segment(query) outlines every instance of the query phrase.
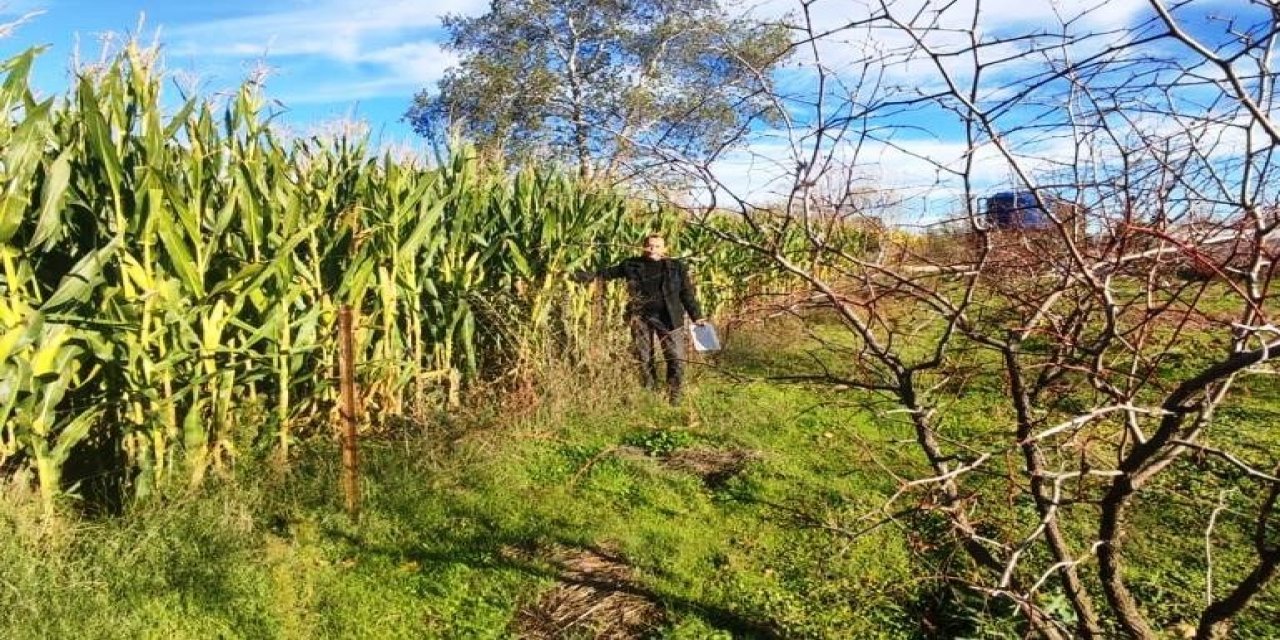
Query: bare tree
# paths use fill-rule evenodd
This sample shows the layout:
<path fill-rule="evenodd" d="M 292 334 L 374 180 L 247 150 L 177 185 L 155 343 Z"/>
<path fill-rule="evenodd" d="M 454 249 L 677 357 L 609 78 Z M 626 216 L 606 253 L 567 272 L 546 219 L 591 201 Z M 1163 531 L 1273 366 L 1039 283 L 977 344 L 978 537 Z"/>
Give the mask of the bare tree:
<path fill-rule="evenodd" d="M 885 418 L 905 417 L 930 474 L 905 479 L 877 517 L 896 518 L 908 497 L 945 520 L 971 570 L 946 577 L 1015 607 L 1031 632 L 1045 638 L 1156 637 L 1154 612 L 1130 584 L 1134 549 L 1168 539 L 1133 524 L 1188 474 L 1203 476 L 1227 493 L 1183 495 L 1203 509 L 1203 530 L 1182 532 L 1189 544 L 1204 540 L 1204 601 L 1198 610 L 1179 611 L 1200 638 L 1222 637 L 1237 614 L 1268 586 L 1280 565 L 1280 524 L 1273 516 L 1280 489 L 1278 458 L 1266 449 L 1248 448 L 1218 414 L 1280 349 L 1273 291 L 1280 207 L 1274 155 L 1280 136 L 1275 63 L 1280 14 L 1276 0 L 1237 0 L 1222 19 L 1197 3 L 1151 0 L 1125 16 L 1098 2 L 1068 13 L 1047 2 L 1033 27 L 996 23 L 994 0 L 874 0 L 859 15 L 840 15 L 831 4 L 805 0 L 783 20 L 794 35 L 794 55 L 805 62 L 766 96 L 785 120 L 767 131 L 749 130 L 755 176 L 776 171 L 768 193 L 733 176 L 741 155 L 683 164 L 707 186 L 695 215 L 738 214 L 739 232 L 718 228 L 723 240 L 752 248 L 804 282 L 848 331 L 848 367 L 804 375 L 898 405 Z M 831 212 L 843 207 L 880 221 L 916 213 L 926 222 L 951 225 L 955 251 L 931 253 L 889 237 L 854 248 L 834 238 Z M 1000 188 L 1029 191 L 1046 220 L 1035 227 L 1001 228 L 984 215 L 981 198 Z M 1002 405 L 990 408 L 996 427 L 959 436 L 946 399 L 977 386 L 1001 389 Z M 1228 526 L 1252 536 L 1251 566 L 1230 571 L 1212 564 L 1214 543 Z M 946 213 L 912 210 L 911 200 L 892 193 L 925 193 L 952 204 Z M 884 178 L 918 176 L 916 183 L 868 185 L 848 177 L 878 173 Z M 1070 614 L 1045 606 L 1051 591 L 1070 602 Z M 806 238 L 803 252 L 784 241 L 797 233 Z"/>

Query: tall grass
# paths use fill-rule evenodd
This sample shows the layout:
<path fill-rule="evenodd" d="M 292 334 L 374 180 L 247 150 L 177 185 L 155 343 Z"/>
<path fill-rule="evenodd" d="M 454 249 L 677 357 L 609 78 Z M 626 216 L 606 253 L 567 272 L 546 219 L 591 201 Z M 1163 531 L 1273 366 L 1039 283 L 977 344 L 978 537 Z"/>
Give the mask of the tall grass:
<path fill-rule="evenodd" d="M 686 225 L 677 213 L 543 169 L 510 170 L 484 163 L 461 147 L 447 161 L 429 167 L 372 152 L 365 138 L 286 138 L 272 128 L 260 87 L 248 82 L 222 104 L 197 96 L 166 99 L 157 51 L 129 44 L 103 65 L 81 68 L 65 97 L 37 100 L 27 82 L 36 49 L 11 58 L 0 68 L 0 164 L 0 426 L 0 468 L 34 467 L 46 509 L 52 509 L 73 468 L 77 477 L 104 477 L 142 496 L 164 481 L 197 484 L 212 470 L 227 467 L 249 448 L 286 457 L 292 444 L 327 423 L 335 404 L 333 329 L 339 305 L 350 304 L 360 313 L 356 342 L 366 406 L 380 417 L 408 412 L 436 393 L 442 381 L 473 380 L 527 367 L 545 354 L 573 358 L 584 346 L 583 336 L 618 313 L 618 293 L 568 286 L 564 273 L 619 260 L 647 231 L 664 231 L 698 253 L 697 278 L 715 285 L 704 293 L 712 310 L 731 301 L 760 263 L 742 250 L 718 244 L 704 228 Z"/>

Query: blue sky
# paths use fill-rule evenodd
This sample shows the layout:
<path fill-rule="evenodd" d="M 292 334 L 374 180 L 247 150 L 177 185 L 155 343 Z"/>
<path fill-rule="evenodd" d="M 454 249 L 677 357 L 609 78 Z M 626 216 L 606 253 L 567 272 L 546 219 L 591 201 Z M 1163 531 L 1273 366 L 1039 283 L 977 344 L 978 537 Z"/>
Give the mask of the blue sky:
<path fill-rule="evenodd" d="M 438 16 L 447 13 L 477 14 L 487 10 L 488 0 L 105 0 L 0 0 L 0 23 L 31 12 L 42 12 L 0 42 L 0 54 L 9 55 L 33 45 L 51 46 L 37 66 L 37 87 L 54 94 L 65 88 L 69 61 L 77 46 L 83 58 L 95 58 L 105 34 L 139 33 L 147 39 L 158 37 L 164 49 L 168 68 L 199 77 L 205 90 L 215 92 L 236 86 L 256 64 L 264 63 L 272 70 L 266 93 L 286 106 L 285 122 L 298 126 L 355 116 L 391 137 L 411 137 L 410 127 L 399 121 L 415 92 L 434 83 L 456 58 L 438 46 L 444 35 Z M 984 0 L 992 28 L 1040 23 L 1052 16 L 1049 0 Z M 814 5 L 817 19 L 835 24 L 860 11 L 856 0 L 822 0 Z M 1145 0 L 1112 0 L 1098 15 L 1101 20 L 1127 20 Z M 765 14 L 778 15 L 799 5 L 793 0 L 767 0 L 755 6 Z M 1097 0 L 1067 0 L 1092 5 Z"/>
<path fill-rule="evenodd" d="M 401 117 L 417 91 L 433 85 L 457 58 L 442 49 L 441 13 L 478 14 L 487 10 L 489 0 L 5 0 L 0 0 L 0 25 L 32 12 L 41 12 L 0 42 L 0 56 L 7 57 L 35 44 L 51 47 L 37 63 L 35 85 L 46 94 L 60 94 L 66 87 L 70 60 L 77 48 L 82 59 L 96 59 L 104 35 L 137 33 L 161 41 L 168 69 L 196 79 L 205 96 L 235 87 L 259 65 L 268 66 L 267 96 L 283 105 L 284 113 L 275 121 L 301 133 L 324 128 L 327 123 L 354 119 L 367 122 L 377 144 L 420 147 L 421 143 Z M 1147 0 L 894 0 L 900 15 L 912 15 L 912 6 L 948 7 L 949 19 L 964 25 L 974 1 L 982 2 L 981 30 L 987 34 L 1050 30 L 1070 18 L 1072 31 L 1107 32 L 1137 24 L 1153 16 Z M 910 135 L 861 151 L 858 174 L 877 184 L 915 188 L 929 198 L 949 197 L 954 188 L 939 188 L 937 165 L 954 165 L 967 151 L 954 121 L 936 112 L 917 112 L 902 120 L 915 127 Z M 724 180 L 751 192 L 768 189 L 775 176 L 796 165 L 797 149 L 776 132 L 764 131 L 748 147 L 719 165 Z M 1231 18 L 1263 9 L 1244 0 L 1197 0 L 1180 12 L 1187 27 L 1212 44 L 1229 26 L 1205 17 Z M 854 60 L 873 39 L 890 48 L 902 45 L 901 34 L 853 31 L 833 35 L 819 43 L 824 66 L 838 69 Z M 840 25 L 868 10 L 869 0 L 818 0 L 811 6 L 816 25 Z M 974 175 L 983 184 L 997 185 L 1009 182 L 1009 168 L 988 148 L 971 152 L 984 158 Z M 921 89 L 939 80 L 927 66 L 916 62 L 887 69 L 891 80 Z M 777 80 L 803 102 L 812 85 L 812 75 L 801 68 L 782 72 Z M 753 4 L 760 15 L 775 16 L 797 9 L 798 0 L 760 0 Z M 1037 148 L 1040 164 L 1072 155 L 1068 140 L 1059 148 Z M 1008 71 L 1015 74 L 1023 71 L 1015 64 Z M 910 147 L 910 154 L 894 146 Z"/>
<path fill-rule="evenodd" d="M 408 126 L 399 120 L 416 91 L 433 84 L 454 58 L 440 50 L 439 14 L 483 12 L 488 3 L 480 0 L 221 0 L 204 2 L 185 0 L 0 0 L 0 24 L 32 12 L 39 12 L 7 38 L 0 39 L 0 56 L 8 57 L 32 45 L 50 46 L 38 63 L 33 84 L 48 94 L 60 94 L 66 87 L 70 60 L 78 46 L 81 59 L 96 59 L 104 34 L 134 34 L 145 15 L 141 33 L 147 41 L 159 37 L 168 69 L 198 78 L 203 92 L 213 93 L 235 87 L 260 63 L 268 65 L 267 95 L 284 105 L 283 123 L 300 130 L 351 117 L 368 122 L 373 132 L 387 142 L 416 140 Z"/>

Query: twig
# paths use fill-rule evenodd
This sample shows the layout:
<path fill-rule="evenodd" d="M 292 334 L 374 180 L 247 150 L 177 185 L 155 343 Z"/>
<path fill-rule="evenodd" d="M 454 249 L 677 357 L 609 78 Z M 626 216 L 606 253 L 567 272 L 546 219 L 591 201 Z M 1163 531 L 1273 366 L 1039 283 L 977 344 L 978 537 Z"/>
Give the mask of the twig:
<path fill-rule="evenodd" d="M 1206 564 L 1205 577 L 1205 588 L 1206 606 L 1212 605 L 1214 600 L 1213 593 L 1213 571 L 1214 567 L 1212 551 L 1212 535 L 1218 516 L 1226 507 L 1226 498 L 1231 490 L 1222 490 L 1219 495 L 1218 504 L 1210 514 L 1209 521 L 1204 534 Z"/>
<path fill-rule="evenodd" d="M 571 487 L 576 485 L 582 475 L 588 471 L 601 458 L 616 451 L 618 447 L 615 445 L 611 445 L 591 457 L 574 475 L 569 483 Z"/>

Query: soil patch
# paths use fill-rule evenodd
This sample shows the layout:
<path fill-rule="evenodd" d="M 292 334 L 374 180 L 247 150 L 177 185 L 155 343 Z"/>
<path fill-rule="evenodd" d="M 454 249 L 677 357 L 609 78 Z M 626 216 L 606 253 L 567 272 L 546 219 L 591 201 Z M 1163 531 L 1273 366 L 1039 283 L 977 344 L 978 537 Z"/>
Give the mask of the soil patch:
<path fill-rule="evenodd" d="M 700 477 L 706 486 L 713 489 L 720 488 L 730 479 L 742 472 L 749 463 L 760 458 L 760 454 L 754 451 L 738 449 L 724 450 L 701 448 L 680 449 L 666 454 L 653 456 L 638 447 L 618 447 L 616 453 L 621 456 L 629 457 L 655 459 L 663 466 L 672 470 L 689 473 Z"/>
<path fill-rule="evenodd" d="M 513 630 L 518 637 L 531 640 L 548 640 L 570 638 L 592 638 L 606 640 L 629 640 L 648 637 L 652 631 L 665 622 L 665 614 L 649 593 L 635 582 L 633 569 L 617 554 L 608 550 L 555 547 L 540 554 L 560 570 L 560 584 L 531 606 L 521 609 L 513 625 Z"/>

